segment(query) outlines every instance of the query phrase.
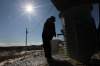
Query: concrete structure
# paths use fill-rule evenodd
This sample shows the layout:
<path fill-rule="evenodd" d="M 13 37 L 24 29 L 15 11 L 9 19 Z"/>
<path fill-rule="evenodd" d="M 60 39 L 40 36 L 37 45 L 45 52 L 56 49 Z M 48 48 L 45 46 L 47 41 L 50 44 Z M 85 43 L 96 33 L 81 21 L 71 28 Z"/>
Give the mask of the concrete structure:
<path fill-rule="evenodd" d="M 60 49 L 63 49 L 62 51 L 64 52 L 64 45 L 63 41 L 62 41 L 58 39 L 55 39 L 51 41 L 52 53 L 53 55 L 58 54 L 59 54 Z"/>
<path fill-rule="evenodd" d="M 61 12 L 60 15 L 60 16 L 63 21 L 64 33 L 65 40 L 66 42 L 66 46 L 70 57 L 72 57 L 72 58 L 77 60 L 83 63 L 88 63 L 88 60 L 89 62 L 91 56 L 97 51 L 95 50 L 97 45 L 96 40 L 97 39 L 96 32 L 96 27 L 94 25 L 94 20 L 91 15 L 92 5 L 94 3 L 99 3 L 99 0 L 52 0 L 53 3 L 57 9 Z"/>

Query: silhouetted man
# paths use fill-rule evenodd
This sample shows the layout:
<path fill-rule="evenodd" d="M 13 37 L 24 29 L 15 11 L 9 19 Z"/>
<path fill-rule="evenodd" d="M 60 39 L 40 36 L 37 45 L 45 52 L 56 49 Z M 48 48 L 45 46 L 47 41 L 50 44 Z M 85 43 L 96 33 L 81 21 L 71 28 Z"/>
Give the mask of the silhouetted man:
<path fill-rule="evenodd" d="M 52 40 L 53 36 L 56 36 L 55 27 L 55 17 L 54 16 L 50 16 L 52 17 L 48 18 L 44 25 L 42 35 L 43 42 L 43 46 L 45 54 L 45 57 L 48 59 L 46 60 L 51 59 L 52 59 L 51 52 L 51 45 L 50 41 Z"/>

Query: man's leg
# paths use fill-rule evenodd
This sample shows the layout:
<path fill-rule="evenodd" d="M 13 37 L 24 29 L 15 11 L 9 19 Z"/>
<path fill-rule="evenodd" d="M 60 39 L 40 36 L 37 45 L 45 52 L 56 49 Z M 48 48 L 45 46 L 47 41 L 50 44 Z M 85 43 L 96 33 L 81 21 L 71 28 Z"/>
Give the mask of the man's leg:
<path fill-rule="evenodd" d="M 45 57 L 48 59 L 52 58 L 51 55 L 51 45 L 50 40 L 44 39 L 43 42 L 43 46 L 45 54 Z"/>

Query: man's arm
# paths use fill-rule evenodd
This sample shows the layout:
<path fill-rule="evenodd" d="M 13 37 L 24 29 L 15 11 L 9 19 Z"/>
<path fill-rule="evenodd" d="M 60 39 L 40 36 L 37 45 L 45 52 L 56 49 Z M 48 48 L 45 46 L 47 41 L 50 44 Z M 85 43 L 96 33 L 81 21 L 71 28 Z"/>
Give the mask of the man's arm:
<path fill-rule="evenodd" d="M 56 32 L 55 23 L 53 23 L 53 27 L 54 31 L 53 31 L 55 38 L 56 36 Z"/>

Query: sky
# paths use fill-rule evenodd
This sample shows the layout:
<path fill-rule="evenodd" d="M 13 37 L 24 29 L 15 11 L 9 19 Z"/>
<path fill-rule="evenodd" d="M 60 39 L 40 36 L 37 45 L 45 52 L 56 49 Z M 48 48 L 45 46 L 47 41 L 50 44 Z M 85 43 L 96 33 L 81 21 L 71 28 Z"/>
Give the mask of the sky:
<path fill-rule="evenodd" d="M 60 33 L 61 28 L 62 30 L 62 25 L 61 20 L 58 15 L 59 14 L 59 10 L 58 12 L 57 10 L 51 2 L 50 0 L 0 0 L 0 46 L 21 46 L 25 45 L 25 38 L 26 26 L 28 30 L 28 45 L 37 45 L 42 44 L 42 40 L 41 35 L 42 35 L 43 25 L 47 18 L 51 16 L 55 16 L 56 18 L 56 33 Z M 99 12 L 98 5 L 94 5 L 94 11 L 93 9 L 92 14 L 95 19 L 96 23 L 96 27 L 98 28 L 99 21 L 98 12 Z M 26 5 L 30 5 L 30 3 L 33 7 L 33 11 L 30 13 L 28 13 L 25 9 Z M 56 38 L 63 39 L 63 37 L 62 37 L 58 37 Z"/>
<path fill-rule="evenodd" d="M 28 45 L 32 45 L 35 44 L 37 45 L 42 43 L 42 38 L 41 38 L 43 27 L 43 25 L 47 18 L 51 16 L 55 16 L 56 18 L 56 32 L 59 33 L 60 33 L 60 29 L 62 28 L 60 18 L 58 16 L 59 13 L 53 5 L 50 0 L 0 0 L 0 46 L 12 46 L 21 45 L 25 45 L 25 31 L 27 26 L 28 32 Z M 26 5 L 30 5 L 30 3 L 33 7 L 33 11 L 32 13 L 28 13 L 25 9 Z"/>

